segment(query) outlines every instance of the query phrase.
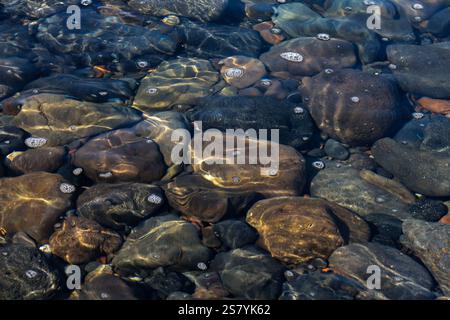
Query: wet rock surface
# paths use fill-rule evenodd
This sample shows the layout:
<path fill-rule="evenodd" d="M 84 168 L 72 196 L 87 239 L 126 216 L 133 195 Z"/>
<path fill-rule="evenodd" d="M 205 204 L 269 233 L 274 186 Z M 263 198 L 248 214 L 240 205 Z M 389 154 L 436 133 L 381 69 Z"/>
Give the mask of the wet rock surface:
<path fill-rule="evenodd" d="M 396 249 L 373 243 L 367 244 L 353 244 L 339 248 L 330 257 L 330 267 L 337 273 L 353 279 L 365 286 L 366 282 L 370 275 L 367 272 L 369 266 L 374 265 L 378 266 L 381 271 L 381 281 L 382 285 L 380 291 L 386 298 L 401 297 L 404 299 L 432 299 L 434 296 L 431 290 L 433 286 L 433 279 L 426 269 L 411 258 Z"/>
<path fill-rule="evenodd" d="M 446 224 L 428 222 L 412 219 L 404 221 L 403 228 L 404 235 L 402 238 L 402 243 L 414 252 L 428 268 L 438 282 L 441 289 L 445 295 L 449 295 L 450 283 L 447 270 L 450 262 L 450 255 L 448 251 L 450 236 L 450 226 Z"/>
<path fill-rule="evenodd" d="M 53 267 L 50 266 L 45 257 L 40 251 L 35 248 L 28 246 L 16 244 L 10 244 L 0 247 L 0 263 L 2 270 L 2 276 L 0 280 L 0 298 L 3 300 L 37 300 L 51 298 L 56 292 L 59 287 L 59 276 Z"/>
<path fill-rule="evenodd" d="M 413 0 L 172 0 L 0 0 L 0 271 L 0 299 L 136 300 L 199 300 L 238 299 L 325 300 L 448 299 L 450 198 L 450 93 L 449 88 L 450 0 L 417 1 Z M 380 289 L 373 289 L 380 270 Z M 79 269 L 81 277 L 75 282 L 72 274 Z"/>

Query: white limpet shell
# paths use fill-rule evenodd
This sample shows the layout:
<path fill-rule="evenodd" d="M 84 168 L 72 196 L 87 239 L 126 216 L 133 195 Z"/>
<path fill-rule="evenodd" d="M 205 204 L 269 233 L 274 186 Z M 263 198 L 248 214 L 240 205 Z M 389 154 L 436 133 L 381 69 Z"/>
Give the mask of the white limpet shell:
<path fill-rule="evenodd" d="M 324 169 L 325 167 L 325 163 L 321 161 L 316 161 L 312 164 L 315 168 L 320 169 Z"/>
<path fill-rule="evenodd" d="M 80 176 L 78 175 L 82 174 L 83 170 L 82 168 L 75 168 L 72 172 L 75 176 Z"/>
<path fill-rule="evenodd" d="M 330 40 L 330 35 L 326 33 L 319 33 L 318 35 L 317 33 L 317 37 L 320 41 L 321 40 L 327 41 Z"/>
<path fill-rule="evenodd" d="M 77 188 L 73 185 L 68 183 L 62 183 L 60 186 L 60 190 L 62 193 L 69 194 L 73 193 L 76 189 Z"/>
<path fill-rule="evenodd" d="M 239 78 L 243 76 L 245 71 L 239 68 L 231 68 L 227 70 L 226 69 L 225 75 L 226 77 L 231 78 Z"/>
<path fill-rule="evenodd" d="M 101 178 L 109 178 L 113 176 L 114 175 L 110 172 L 106 172 L 104 173 L 100 173 L 97 175 Z"/>
<path fill-rule="evenodd" d="M 303 57 L 301 54 L 294 52 L 283 52 L 285 53 L 281 53 L 280 56 L 281 58 L 287 60 L 287 61 L 296 62 L 302 62 L 304 58 Z"/>
<path fill-rule="evenodd" d="M 36 277 L 37 276 L 37 272 L 34 270 L 30 270 L 32 269 L 28 270 L 25 273 L 26 276 L 30 279 L 32 279 Z"/>
<path fill-rule="evenodd" d="M 203 271 L 207 270 L 208 267 L 207 266 L 204 262 L 201 262 L 197 264 L 198 269 L 202 270 Z"/>
<path fill-rule="evenodd" d="M 148 202 L 149 202 L 153 204 L 160 204 L 162 203 L 162 199 L 159 195 L 155 194 L 152 194 L 147 198 Z"/>
<path fill-rule="evenodd" d="M 47 139 L 43 138 L 35 137 L 30 137 L 26 139 L 25 140 L 25 145 L 30 148 L 38 148 L 43 146 L 47 143 Z"/>
<path fill-rule="evenodd" d="M 423 113 L 419 112 L 415 112 L 411 115 L 416 119 L 422 119 L 425 115 Z"/>
<path fill-rule="evenodd" d="M 158 91 L 158 89 L 156 88 L 149 88 L 147 91 L 148 94 L 152 95 L 157 93 Z"/>

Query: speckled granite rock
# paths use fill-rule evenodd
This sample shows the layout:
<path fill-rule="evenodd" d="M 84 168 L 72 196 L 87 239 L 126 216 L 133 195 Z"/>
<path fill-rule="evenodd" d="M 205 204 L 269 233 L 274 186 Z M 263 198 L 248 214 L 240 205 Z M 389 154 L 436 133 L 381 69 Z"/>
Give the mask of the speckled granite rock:
<path fill-rule="evenodd" d="M 440 288 L 446 296 L 450 294 L 450 254 L 449 250 L 450 246 L 450 224 L 435 223 L 412 219 L 408 219 L 403 224 L 403 230 L 402 243 L 411 250 L 420 258 L 430 271 L 439 284 Z"/>

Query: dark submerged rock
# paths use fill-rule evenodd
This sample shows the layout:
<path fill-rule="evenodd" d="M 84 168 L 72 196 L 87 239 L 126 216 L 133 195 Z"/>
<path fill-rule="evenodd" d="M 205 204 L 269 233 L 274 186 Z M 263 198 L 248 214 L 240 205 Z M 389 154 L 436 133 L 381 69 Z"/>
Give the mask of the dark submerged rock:
<path fill-rule="evenodd" d="M 403 228 L 404 236 L 402 236 L 402 244 L 412 250 L 423 262 L 433 275 L 445 295 L 449 295 L 450 291 L 450 281 L 448 272 L 450 268 L 450 255 L 448 249 L 450 245 L 450 225 L 448 224 L 435 223 L 412 219 L 408 219 L 403 224 Z"/>
<path fill-rule="evenodd" d="M 136 135 L 134 131 L 130 129 L 120 129 L 97 136 L 78 149 L 73 158 L 73 164 L 78 167 L 82 168 L 87 176 L 94 181 L 99 182 L 152 182 L 158 180 L 164 175 L 165 169 L 163 158 L 156 144 L 150 139 L 143 138 Z"/>
<path fill-rule="evenodd" d="M 0 278 L 0 299 L 5 300 L 38 300 L 51 298 L 59 288 L 59 275 L 46 259 L 44 255 L 37 249 L 33 247 L 19 244 L 9 244 L 0 247 L 0 267 L 2 271 L 2 275 Z"/>
<path fill-rule="evenodd" d="M 78 197 L 77 204 L 77 211 L 82 216 L 96 221 L 106 227 L 116 230 L 122 230 L 135 225 L 139 222 L 155 214 L 164 203 L 164 196 L 162 191 L 159 187 L 152 185 L 137 183 L 118 183 L 116 184 L 98 184 L 91 187 L 85 191 Z"/>
<path fill-rule="evenodd" d="M 329 73 L 323 72 L 311 78 L 302 79 L 303 84 L 300 88 L 305 103 L 318 127 L 333 138 L 350 145 L 354 146 L 369 145 L 388 134 L 393 127 L 402 117 L 399 94 L 395 84 L 382 77 L 351 69 L 343 69 Z"/>
<path fill-rule="evenodd" d="M 409 146 L 401 144 L 389 138 L 385 138 L 376 142 L 372 148 L 372 152 L 378 164 L 398 178 L 401 182 L 411 190 L 428 196 L 443 197 L 450 196 L 450 157 L 448 153 L 418 150 Z"/>
<path fill-rule="evenodd" d="M 80 264 L 89 262 L 103 255 L 110 255 L 119 249 L 122 243 L 122 239 L 120 235 L 115 232 L 102 227 L 94 221 L 82 217 L 70 216 L 64 220 L 62 227 L 51 236 L 49 242 L 52 254 L 56 255 L 65 261 L 70 264 Z"/>
<path fill-rule="evenodd" d="M 378 266 L 381 271 L 381 287 L 379 291 L 388 299 L 433 299 L 434 295 L 431 291 L 433 284 L 433 279 L 424 267 L 397 249 L 373 243 L 368 243 L 364 244 L 352 244 L 337 249 L 331 256 L 329 260 L 331 268 L 337 273 L 358 281 L 361 285 L 366 286 L 368 279 L 372 273 L 368 273 L 368 267 L 372 265 Z"/>
<path fill-rule="evenodd" d="M 246 299 L 274 299 L 278 297 L 281 291 L 283 273 L 285 269 L 280 263 L 258 250 L 252 247 L 245 247 L 247 248 L 237 249 L 227 252 L 217 254 L 211 264 L 211 269 L 218 272 L 224 286 L 231 294 L 237 298 Z"/>

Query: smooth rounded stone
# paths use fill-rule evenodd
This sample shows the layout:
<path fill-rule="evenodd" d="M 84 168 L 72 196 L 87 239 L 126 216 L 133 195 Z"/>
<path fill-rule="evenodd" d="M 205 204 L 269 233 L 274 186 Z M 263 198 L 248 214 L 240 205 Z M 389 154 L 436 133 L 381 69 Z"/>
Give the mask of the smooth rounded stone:
<path fill-rule="evenodd" d="M 306 181 L 305 168 L 305 161 L 302 155 L 292 147 L 264 140 L 256 140 L 252 138 L 246 138 L 243 143 L 232 146 L 224 146 L 222 154 L 216 154 L 204 159 L 200 158 L 196 155 L 195 148 L 191 150 L 192 166 L 193 171 L 212 183 L 215 187 L 234 190 L 236 192 L 257 192 L 265 197 L 286 196 L 295 196 L 301 194 Z M 272 163 L 266 164 L 257 150 L 278 150 L 278 159 L 273 158 Z M 235 136 L 224 136 L 224 145 L 227 140 L 234 141 Z M 233 160 L 233 164 L 226 163 L 227 159 Z M 251 164 L 251 160 L 256 160 L 257 165 Z M 256 155 L 252 158 L 248 155 Z"/>
<path fill-rule="evenodd" d="M 135 9 L 145 14 L 149 14 L 157 16 L 176 15 L 196 19 L 202 21 L 210 21 L 218 19 L 224 12 L 228 4 L 228 0 L 173 0 L 169 1 L 163 0 L 131 0 L 127 2 L 131 8 Z"/>
<path fill-rule="evenodd" d="M 242 215 L 248 207 L 258 199 L 257 192 L 250 190 L 235 190 L 230 187 L 228 188 L 215 185 L 198 174 L 192 174 L 190 175 L 181 175 L 177 177 L 163 186 L 169 205 L 176 210 L 189 217 L 194 217 L 204 221 L 212 223 L 217 222 L 226 217 L 230 217 Z"/>
<path fill-rule="evenodd" d="M 219 240 L 223 248 L 228 249 L 234 249 L 241 248 L 247 245 L 254 244 L 258 237 L 258 233 L 251 227 L 246 223 L 242 221 L 238 220 L 225 220 L 220 222 L 213 225 L 212 228 L 214 233 Z"/>
<path fill-rule="evenodd" d="M 211 94 L 210 89 L 219 81 L 219 74 L 208 60 L 185 58 L 166 61 L 159 65 L 155 71 L 150 73 L 142 80 L 133 103 L 133 107 L 146 112 L 166 110 L 178 105 L 193 105 L 201 98 Z"/>
<path fill-rule="evenodd" d="M 386 47 L 389 62 L 397 67 L 393 70 L 393 74 L 404 91 L 433 98 L 450 98 L 450 79 L 446 70 L 450 70 L 450 58 L 449 49 L 441 48 L 436 46 L 428 45 L 423 46 L 397 44 Z"/>
<path fill-rule="evenodd" d="M 71 300 L 137 300 L 139 297 L 139 292 L 119 277 L 115 275 L 109 266 L 105 265 L 101 265 L 85 277 L 81 290 L 76 291 L 71 297 Z"/>
<path fill-rule="evenodd" d="M 291 77 L 295 77 L 312 76 L 326 69 L 331 69 L 335 70 L 343 68 L 349 68 L 355 65 L 357 60 L 352 43 L 339 39 L 331 38 L 327 41 L 321 40 L 316 37 L 301 37 L 286 41 L 272 47 L 268 52 L 261 55 L 260 59 L 266 65 L 273 75 L 283 74 L 287 74 Z"/>
<path fill-rule="evenodd" d="M 38 22 L 35 35 L 37 40 L 50 50 L 59 54 L 70 54 L 77 63 L 82 66 L 104 66 L 108 69 L 119 70 L 129 63 L 136 65 L 137 60 L 142 57 L 160 61 L 161 56 L 172 55 L 178 50 L 179 39 L 171 34 L 164 34 L 159 27 L 148 27 L 123 23 L 118 16 L 105 17 L 98 13 L 93 9 L 83 8 L 80 13 L 82 20 L 82 28 L 74 32 L 66 27 L 69 16 L 66 12 L 58 13 Z"/>
<path fill-rule="evenodd" d="M 175 292 L 180 291 L 186 291 L 191 292 L 193 288 L 193 285 L 191 281 L 183 275 L 183 274 L 167 270 L 161 267 L 155 268 L 157 269 L 151 271 L 149 276 L 144 279 L 144 285 L 150 288 L 155 291 L 158 299 L 165 299 Z"/>
<path fill-rule="evenodd" d="M 221 74 L 225 81 L 229 84 L 239 89 L 242 89 L 250 86 L 254 84 L 262 78 L 266 74 L 266 70 L 264 64 L 260 60 L 243 56 L 233 56 L 222 60 L 218 63 L 221 65 Z"/>
<path fill-rule="evenodd" d="M 91 136 L 123 126 L 132 124 L 141 120 L 141 115 L 139 111 L 130 108 L 108 103 L 99 104 L 71 99 L 62 95 L 44 94 L 40 94 L 27 99 L 17 116 L 13 119 L 12 124 L 28 132 L 37 138 L 43 138 L 46 140 L 44 146 L 57 146 L 66 144 L 75 140 Z"/>
<path fill-rule="evenodd" d="M 192 295 L 193 299 L 200 300 L 219 300 L 228 297 L 230 293 L 225 289 L 221 281 L 220 276 L 217 272 L 194 271 L 192 272 L 186 272 L 182 274 L 190 279 L 195 285 L 195 291 Z"/>
<path fill-rule="evenodd" d="M 361 291 L 366 289 L 357 282 L 351 279 L 332 272 L 324 273 L 319 271 L 307 274 L 299 275 L 292 280 L 283 283 L 283 291 L 279 298 L 281 300 L 356 300 Z"/>
<path fill-rule="evenodd" d="M 446 224 L 427 222 L 414 219 L 408 219 L 403 224 L 403 229 L 402 244 L 409 248 L 420 258 L 433 275 L 439 284 L 440 288 L 446 296 L 450 294 L 450 280 L 449 276 L 450 268 L 450 255 L 448 249 L 450 246 L 450 225 Z"/>
<path fill-rule="evenodd" d="M 112 262 L 114 269 L 121 274 L 143 273 L 159 267 L 169 267 L 174 270 L 195 270 L 198 264 L 208 262 L 210 257 L 210 252 L 208 248 L 202 245 L 197 228 L 192 224 L 180 219 L 176 215 L 170 215 L 153 217 L 145 221 L 136 227 L 128 237 L 122 248 L 115 256 Z"/>
<path fill-rule="evenodd" d="M 174 164 L 172 160 L 172 151 L 178 143 L 172 140 L 172 135 L 175 130 L 180 129 L 188 129 L 189 125 L 185 116 L 181 113 L 169 111 L 156 113 L 151 116 L 145 115 L 145 119 L 134 126 L 133 129 L 137 136 L 143 137 L 151 139 L 157 143 L 165 161 L 166 165 L 170 167 Z"/>
<path fill-rule="evenodd" d="M 112 79 L 82 78 L 78 76 L 67 74 L 60 74 L 47 77 L 40 78 L 27 84 L 24 88 L 24 90 L 30 90 L 36 92 L 35 89 L 40 93 L 49 93 L 67 95 L 81 100 L 100 103 L 105 102 L 125 102 L 131 99 L 134 95 L 133 89 L 135 89 L 136 85 L 133 81 L 119 80 Z"/>
<path fill-rule="evenodd" d="M 43 171 L 48 172 L 56 172 L 63 164 L 65 159 L 66 151 L 63 147 L 44 147 L 37 149 L 31 149 L 23 152 L 19 151 L 14 151 L 6 156 L 5 163 L 8 168 L 14 172 L 23 174 L 27 173 Z"/>
<path fill-rule="evenodd" d="M 34 239 L 37 243 L 45 243 L 53 231 L 53 227 L 59 217 L 71 207 L 70 199 L 73 186 L 67 184 L 60 175 L 42 172 L 35 172 L 12 178 L 4 178 L 0 179 L 0 228 L 4 228 L 9 236 L 22 231 Z"/>
<path fill-rule="evenodd" d="M 450 35 L 450 7 L 448 7 L 441 10 L 436 13 L 430 18 L 426 27 L 426 30 L 439 37 L 446 37 Z"/>
<path fill-rule="evenodd" d="M 330 139 L 325 143 L 324 150 L 327 155 L 335 159 L 342 160 L 346 160 L 350 155 L 349 151 L 340 143 L 338 141 L 331 139 Z"/>
<path fill-rule="evenodd" d="M 199 24 L 189 21 L 184 21 L 180 28 L 183 35 L 184 43 L 187 54 L 193 57 L 208 59 L 217 58 L 221 59 L 237 55 L 255 58 L 259 56 L 263 43 L 258 33 L 253 30 L 229 25 Z"/>
<path fill-rule="evenodd" d="M 427 199 L 420 200 L 409 208 L 409 212 L 412 218 L 417 219 L 424 220 L 430 222 L 436 222 L 440 220 L 444 216 L 447 214 L 448 210 L 447 206 L 443 202 Z"/>
<path fill-rule="evenodd" d="M 450 100 L 436 99 L 429 98 L 425 97 L 423 97 L 418 100 L 417 101 L 418 106 L 434 113 L 445 115 L 449 118 L 450 112 Z"/>
<path fill-rule="evenodd" d="M 13 126 L 7 125 L 5 126 L 0 126 L 0 155 L 5 156 L 14 151 L 22 149 L 24 146 L 24 140 L 26 133 L 22 130 Z"/>
<path fill-rule="evenodd" d="M 310 188 L 311 196 L 322 198 L 355 212 L 363 217 L 371 213 L 377 213 L 382 212 L 400 219 L 404 219 L 409 217 L 407 210 L 410 204 L 409 200 L 405 199 L 400 189 L 399 192 L 396 184 L 391 185 L 392 180 L 387 179 L 384 186 L 378 186 L 368 181 L 361 177 L 360 171 L 352 168 L 344 167 L 339 168 L 333 167 L 328 167 L 319 172 L 313 179 Z"/>
<path fill-rule="evenodd" d="M 96 182 L 151 182 L 159 180 L 165 174 L 165 167 L 162 155 L 159 151 L 157 144 L 150 139 L 143 138 L 136 135 L 132 129 L 119 129 L 97 136 L 89 141 L 76 151 L 73 157 L 73 164 L 78 167 L 82 168 L 87 177 Z"/>
<path fill-rule="evenodd" d="M 333 18 L 337 18 L 341 17 L 359 23 L 363 27 L 371 26 L 373 32 L 378 34 L 382 38 L 389 39 L 389 41 L 404 42 L 410 42 L 415 40 L 414 32 L 404 8 L 398 5 L 395 0 L 393 1 L 386 0 L 378 1 L 372 1 L 374 4 L 367 4 L 371 0 L 366 0 L 366 2 L 359 0 L 342 0 L 338 1 L 332 1 L 330 6 L 327 9 L 324 14 L 325 17 Z M 370 16 L 378 11 L 367 12 L 370 5 L 375 5 L 379 8 L 380 14 L 379 18 L 381 22 L 380 28 L 376 27 L 373 20 L 369 19 Z"/>
<path fill-rule="evenodd" d="M 218 272 L 221 278 L 224 288 L 231 293 L 234 297 L 243 299 L 262 300 L 275 299 L 280 295 L 285 267 L 268 255 L 253 247 L 244 247 L 246 248 L 237 249 L 222 253 L 217 254 L 211 264 L 211 270 Z"/>
<path fill-rule="evenodd" d="M 401 144 L 425 151 L 430 151 L 445 154 L 450 153 L 450 119 L 439 115 L 425 115 L 419 119 L 414 119 L 405 124 L 397 133 L 394 137 L 394 140 Z"/>
<path fill-rule="evenodd" d="M 79 215 L 94 220 L 103 226 L 121 231 L 133 226 L 139 222 L 155 214 L 161 208 L 165 201 L 163 191 L 157 186 L 138 183 L 119 183 L 117 184 L 96 184 L 85 191 L 77 198 L 77 211 Z"/>
<path fill-rule="evenodd" d="M 384 238 L 387 238 L 393 242 L 398 242 L 402 233 L 402 221 L 390 215 L 382 213 L 372 213 L 364 216 L 364 220 L 368 222 L 375 227 L 376 233 Z"/>
<path fill-rule="evenodd" d="M 432 197 L 443 197 L 450 196 L 450 154 L 446 152 L 439 152 L 419 150 L 415 148 L 399 143 L 387 137 L 376 142 L 372 148 L 372 153 L 377 163 L 401 181 L 406 187 L 415 192 Z"/>
<path fill-rule="evenodd" d="M 102 255 L 106 256 L 110 255 L 119 249 L 122 244 L 122 239 L 119 234 L 111 230 L 102 227 L 96 222 L 82 217 L 70 216 L 64 220 L 62 227 L 52 234 L 49 241 L 51 252 L 65 261 L 70 264 L 82 264 L 94 260 Z"/>
<path fill-rule="evenodd" d="M 20 58 L 6 58 L 0 57 L 0 100 L 1 100 L 9 96 L 22 89 L 24 85 L 34 79 L 38 76 L 39 71 L 31 62 L 26 59 Z"/>
<path fill-rule="evenodd" d="M 431 291 L 434 283 L 432 278 L 428 271 L 421 265 L 400 251 L 394 248 L 374 243 L 368 243 L 362 244 L 358 243 L 338 248 L 329 258 L 330 268 L 336 273 L 352 279 L 358 282 L 363 286 L 367 286 L 368 278 L 374 273 L 367 270 L 371 266 L 376 266 L 380 268 L 380 289 L 377 291 L 388 299 L 409 300 L 433 299 L 434 295 Z"/>
<path fill-rule="evenodd" d="M 7 244 L 0 247 L 0 267 L 2 271 L 2 275 L 0 278 L 0 300 L 38 300 L 51 298 L 59 288 L 60 283 L 58 274 L 50 265 L 43 254 L 37 249 L 31 246 L 16 244 Z"/>
<path fill-rule="evenodd" d="M 369 145 L 388 134 L 393 127 L 402 117 L 402 110 L 399 99 L 399 93 L 394 83 L 381 77 L 351 69 L 342 69 L 329 74 L 324 72 L 311 78 L 304 78 L 300 90 L 304 98 L 305 103 L 318 127 L 333 138 L 352 146 Z"/>
<path fill-rule="evenodd" d="M 333 18 L 323 17 L 319 14 L 315 12 L 306 5 L 302 3 L 288 3 L 277 6 L 277 12 L 273 15 L 272 20 L 276 26 L 281 29 L 294 38 L 299 37 L 310 36 L 314 37 L 321 33 L 328 34 L 330 37 L 343 39 L 355 43 L 358 48 L 359 56 L 360 60 L 364 63 L 368 63 L 376 60 L 379 54 L 381 45 L 378 39 L 378 35 L 367 28 L 365 23 L 363 24 L 353 21 L 346 17 L 341 17 Z"/>
<path fill-rule="evenodd" d="M 261 247 L 270 252 L 273 257 L 285 263 L 292 264 L 305 263 L 315 258 L 327 259 L 332 252 L 350 239 L 354 241 L 368 241 L 370 236 L 369 228 L 362 218 L 345 209 L 322 200 L 317 199 L 294 197 L 278 197 L 259 201 L 247 212 L 247 222 L 257 230 L 260 236 L 258 243 Z"/>
<path fill-rule="evenodd" d="M 275 45 L 280 43 L 286 39 L 286 35 L 285 34 L 281 29 L 275 28 L 275 26 L 272 22 L 266 21 L 255 25 L 253 25 L 252 29 L 259 32 L 260 35 L 262 39 L 266 42 L 270 44 Z"/>
<path fill-rule="evenodd" d="M 199 104 L 188 115 L 191 121 L 201 121 L 203 130 L 212 129 L 218 129 L 225 132 L 231 128 L 237 132 L 240 128 L 249 133 L 256 129 L 256 135 L 261 130 L 267 130 L 270 134 L 271 130 L 279 130 L 279 139 L 281 144 L 285 144 L 297 148 L 303 147 L 309 143 L 316 131 L 314 123 L 307 110 L 295 104 L 284 101 L 279 101 L 270 97 L 257 97 L 243 96 L 229 97 L 213 96 L 201 100 Z M 266 139 L 271 139 L 268 134 Z"/>

